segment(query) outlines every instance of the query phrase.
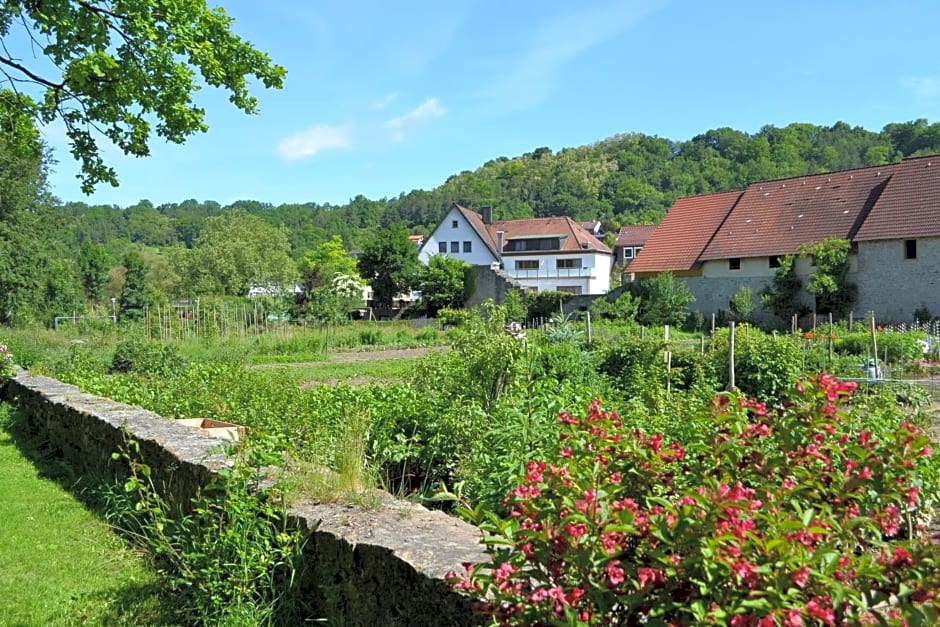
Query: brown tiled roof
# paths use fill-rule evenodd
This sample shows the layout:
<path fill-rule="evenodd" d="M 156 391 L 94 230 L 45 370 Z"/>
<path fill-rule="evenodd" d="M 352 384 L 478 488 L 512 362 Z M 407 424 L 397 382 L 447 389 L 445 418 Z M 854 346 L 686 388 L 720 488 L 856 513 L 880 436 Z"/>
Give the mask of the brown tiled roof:
<path fill-rule="evenodd" d="M 638 255 L 631 263 L 629 268 L 630 272 L 656 272 L 688 270 L 692 269 L 714 233 L 742 195 L 742 191 L 731 191 L 678 199 L 660 224 L 651 235 Z"/>
<path fill-rule="evenodd" d="M 494 222 L 486 227 L 493 242 L 497 241 L 497 231 L 504 231 L 504 242 L 519 238 L 524 238 L 556 236 L 565 236 L 561 241 L 561 252 L 571 252 L 587 250 L 610 254 L 610 248 L 572 219 L 564 216 L 558 217 L 521 219 Z"/>
<path fill-rule="evenodd" d="M 894 239 L 911 239 L 919 237 L 940 237 L 940 154 L 931 156 L 907 159 L 897 165 L 893 175 L 855 236 L 856 241 Z"/>
<path fill-rule="evenodd" d="M 488 225 L 485 224 L 481 215 L 471 210 L 454 202 L 454 207 L 460 212 L 497 260 L 500 257 L 497 250 L 495 235 L 491 236 L 488 230 Z"/>
<path fill-rule="evenodd" d="M 600 240 L 569 217 L 534 218 L 498 221 L 488 225 L 484 223 L 481 215 L 467 208 L 455 203 L 454 207 L 460 212 L 495 256 L 499 258 L 497 251 L 497 231 L 504 231 L 504 243 L 514 238 L 548 237 L 552 235 L 563 236 L 561 250 L 570 252 L 588 250 L 611 254 L 611 250 Z"/>
<path fill-rule="evenodd" d="M 887 165 L 750 184 L 699 257 L 699 261 L 790 254 L 798 252 L 801 245 L 823 240 L 832 236 L 851 239 L 897 165 Z"/>
<path fill-rule="evenodd" d="M 656 225 L 634 225 L 632 226 L 624 226 L 620 228 L 616 237 L 616 246 L 634 246 L 643 245 L 652 234 L 657 227 Z"/>

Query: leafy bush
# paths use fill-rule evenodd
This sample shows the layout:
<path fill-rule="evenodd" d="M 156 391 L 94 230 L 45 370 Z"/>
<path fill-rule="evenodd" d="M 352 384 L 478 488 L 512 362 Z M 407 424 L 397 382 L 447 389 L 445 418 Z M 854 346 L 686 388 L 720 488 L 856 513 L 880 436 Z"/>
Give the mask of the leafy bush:
<path fill-rule="evenodd" d="M 630 396 L 634 396 L 642 400 L 644 404 L 652 410 L 660 409 L 665 401 L 665 394 L 667 371 L 664 355 L 665 345 L 661 339 L 644 339 L 627 337 L 615 342 L 609 346 L 600 350 L 598 371 L 610 377 L 614 386 Z"/>
<path fill-rule="evenodd" d="M 752 328 L 747 330 L 739 328 L 735 335 L 735 385 L 742 393 L 767 401 L 777 401 L 790 389 L 800 376 L 802 365 L 802 350 L 799 339 L 791 335 L 770 336 Z M 728 330 L 717 331 L 710 352 L 714 371 L 718 375 L 721 388 L 727 388 L 729 381 L 730 340 Z"/>
<path fill-rule="evenodd" d="M 437 311 L 437 319 L 442 326 L 461 326 L 467 322 L 471 315 L 469 311 L 461 309 L 443 308 Z"/>
<path fill-rule="evenodd" d="M 438 340 L 440 334 L 437 329 L 431 326 L 425 326 L 415 334 L 414 339 L 423 344 L 432 344 Z"/>
<path fill-rule="evenodd" d="M 111 371 L 125 373 L 132 372 L 159 375 L 167 375 L 179 372 L 185 365 L 181 357 L 172 345 L 148 341 L 141 338 L 134 337 L 118 344 L 114 353 L 111 364 Z"/>
<path fill-rule="evenodd" d="M 598 318 L 605 318 L 627 322 L 633 322 L 636 318 L 640 305 L 640 300 L 628 290 L 624 290 L 614 301 L 610 302 L 604 298 L 597 298 L 591 303 L 590 310 L 593 315 Z"/>
<path fill-rule="evenodd" d="M 640 323 L 647 326 L 659 326 L 666 325 L 681 326 L 688 316 L 688 307 L 696 300 L 684 282 L 675 280 L 671 272 L 664 272 L 655 277 L 642 279 L 631 284 L 631 292 L 640 299 L 637 318 Z"/>
<path fill-rule="evenodd" d="M 923 335 L 918 332 L 877 332 L 877 339 L 879 358 L 887 354 L 889 359 L 893 362 L 913 362 L 923 357 L 923 349 L 918 340 L 923 339 Z M 841 353 L 848 353 L 866 357 L 871 356 L 872 347 L 871 334 L 865 331 L 860 332 L 856 331 L 834 339 L 834 349 Z"/>
<path fill-rule="evenodd" d="M 895 409 L 874 431 L 860 413 L 847 412 L 845 402 L 855 385 L 823 375 L 799 385 L 791 406 L 771 415 L 761 403 L 733 395 L 720 395 L 707 413 L 688 417 L 699 433 L 684 445 L 626 427 L 616 412 L 604 412 L 596 400 L 582 419 L 562 412 L 557 456 L 527 462 L 521 483 L 505 499 L 510 515 L 503 519 L 479 507 L 472 515 L 487 534 L 491 562 L 469 566 L 463 575 L 452 574 L 453 585 L 477 598 L 477 608 L 499 624 L 668 624 L 673 625 L 934 624 L 940 613 L 938 598 L 940 546 L 930 543 L 912 516 L 932 498 L 920 481 L 925 468 L 935 467 L 927 436 Z"/>
<path fill-rule="evenodd" d="M 360 331 L 359 336 L 359 343 L 366 346 L 372 346 L 381 344 L 383 340 L 383 334 L 381 330 L 377 328 L 368 328 Z"/>
<path fill-rule="evenodd" d="M 563 313 L 564 303 L 571 299 L 573 295 L 567 292 L 551 291 L 542 291 L 540 292 L 525 292 L 523 296 L 526 305 L 528 318 L 550 318 L 557 314 Z"/>
<path fill-rule="evenodd" d="M 150 469 L 141 458 L 138 443 L 127 439 L 122 451 L 113 454 L 113 458 L 125 462 L 129 476 L 123 486 L 123 493 L 117 489 L 107 495 L 109 521 L 153 555 L 158 568 L 170 581 L 180 608 L 186 613 L 182 622 L 201 625 L 240 624 L 292 624 L 303 620 L 309 612 L 300 599 L 298 570 L 302 561 L 303 533 L 288 528 L 284 497 L 285 481 L 278 478 L 261 487 L 281 458 L 254 443 L 231 444 L 225 451 L 233 461 L 232 467 L 221 469 L 203 495 L 192 503 L 188 513 L 169 504 L 155 489 L 150 479 Z"/>
<path fill-rule="evenodd" d="M 14 362 L 12 353 L 9 349 L 6 344 L 0 344 L 0 384 L 12 377 L 14 370 Z"/>

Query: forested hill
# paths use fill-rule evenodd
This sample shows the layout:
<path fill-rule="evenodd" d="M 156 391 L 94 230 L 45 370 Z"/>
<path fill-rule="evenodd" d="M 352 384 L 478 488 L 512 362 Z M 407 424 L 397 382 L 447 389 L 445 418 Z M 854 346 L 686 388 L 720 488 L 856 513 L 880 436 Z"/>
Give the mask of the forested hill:
<path fill-rule="evenodd" d="M 636 133 L 619 135 L 585 146 L 554 151 L 541 147 L 519 157 L 497 157 L 475 170 L 453 175 L 433 191 L 415 190 L 392 199 L 372 200 L 359 196 L 342 206 L 312 203 L 273 206 L 260 200 L 241 201 L 225 207 L 213 202 L 184 201 L 155 207 L 146 201 L 127 208 L 67 203 L 63 206 L 73 218 L 76 242 L 105 243 L 112 252 L 123 243 L 131 242 L 151 246 L 191 245 L 205 218 L 237 207 L 289 228 L 293 256 L 297 258 L 334 234 L 341 235 L 348 248 L 357 248 L 370 231 L 402 222 L 413 232 L 430 232 L 453 201 L 472 207 L 492 205 L 497 219 L 536 216 L 567 215 L 579 220 L 604 220 L 610 230 L 626 224 L 658 222 L 677 197 L 742 188 L 751 182 L 895 162 L 906 156 L 940 153 L 940 124 L 922 120 L 889 124 L 878 133 L 839 122 L 830 127 L 795 122 L 783 128 L 766 126 L 753 135 L 729 128 L 713 129 L 684 142 Z"/>

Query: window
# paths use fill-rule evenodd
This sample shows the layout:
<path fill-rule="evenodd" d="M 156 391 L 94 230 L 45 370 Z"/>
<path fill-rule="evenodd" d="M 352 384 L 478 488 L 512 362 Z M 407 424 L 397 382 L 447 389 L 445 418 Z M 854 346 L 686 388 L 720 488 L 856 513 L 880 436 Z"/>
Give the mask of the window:
<path fill-rule="evenodd" d="M 558 292 L 564 292 L 569 293 L 575 295 L 579 295 L 582 293 L 581 286 L 558 286 L 557 289 Z"/>
<path fill-rule="evenodd" d="M 548 250 L 560 250 L 561 247 L 560 238 L 556 237 L 550 237 L 546 238 L 514 239 L 504 242 L 504 250 L 510 252 L 518 252 Z"/>
<path fill-rule="evenodd" d="M 447 242 L 439 242 L 438 249 L 439 247 L 439 253 L 446 253 L 447 251 Z"/>
<path fill-rule="evenodd" d="M 623 258 L 626 259 L 632 259 L 634 256 L 634 252 L 633 248 L 627 247 L 623 249 Z"/>
<path fill-rule="evenodd" d="M 730 258 L 728 261 L 729 266 L 729 270 L 740 270 L 741 266 L 741 258 Z"/>
<path fill-rule="evenodd" d="M 780 263 L 780 256 L 776 255 L 773 255 L 768 258 L 769 268 L 779 268 L 781 264 Z"/>
<path fill-rule="evenodd" d="M 905 259 L 917 259 L 917 241 L 913 239 L 909 240 L 905 240 L 904 245 Z"/>
<path fill-rule="evenodd" d="M 458 228 L 459 224 L 458 220 L 453 220 L 451 224 L 452 228 Z"/>
<path fill-rule="evenodd" d="M 470 241 L 464 241 L 463 244 L 463 252 L 466 253 L 471 253 L 472 251 L 472 242 Z"/>
<path fill-rule="evenodd" d="M 450 241 L 450 252 L 453 253 L 459 253 L 460 242 L 456 241 L 452 241 L 451 243 Z"/>
<path fill-rule="evenodd" d="M 516 270 L 537 270 L 539 266 L 539 260 L 516 260 L 515 265 Z"/>
<path fill-rule="evenodd" d="M 560 259 L 556 260 L 556 268 L 561 269 L 577 269 L 581 268 L 581 258 L 576 258 L 572 259 Z"/>

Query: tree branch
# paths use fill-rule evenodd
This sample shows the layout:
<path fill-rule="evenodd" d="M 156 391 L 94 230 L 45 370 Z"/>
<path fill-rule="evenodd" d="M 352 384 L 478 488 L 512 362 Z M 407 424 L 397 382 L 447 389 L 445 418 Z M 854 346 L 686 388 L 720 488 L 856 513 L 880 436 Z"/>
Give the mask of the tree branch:
<path fill-rule="evenodd" d="M 32 72 L 24 66 L 8 58 L 0 56 L 0 63 L 16 69 L 28 77 L 34 82 L 47 87 L 48 88 L 58 91 L 64 90 L 65 82 L 58 83 L 54 83 Z"/>

